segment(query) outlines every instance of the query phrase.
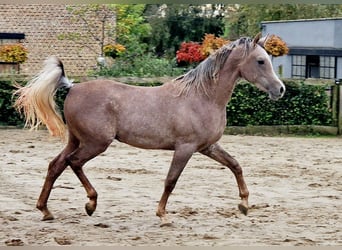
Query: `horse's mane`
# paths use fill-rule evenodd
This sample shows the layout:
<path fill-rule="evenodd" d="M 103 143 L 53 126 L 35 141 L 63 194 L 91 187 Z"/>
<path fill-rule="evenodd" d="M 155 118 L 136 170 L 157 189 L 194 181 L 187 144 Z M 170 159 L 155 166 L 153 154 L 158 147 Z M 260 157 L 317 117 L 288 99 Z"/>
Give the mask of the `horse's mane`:
<path fill-rule="evenodd" d="M 243 37 L 222 47 L 203 61 L 195 68 L 187 72 L 187 73 L 176 78 L 174 81 L 179 88 L 180 94 L 186 94 L 190 91 L 194 89 L 197 91 L 201 91 L 208 95 L 208 89 L 211 83 L 217 81 L 218 77 L 218 73 L 225 63 L 229 56 L 232 50 L 239 45 L 243 45 L 244 52 L 243 56 L 247 55 L 252 45 L 252 39 L 247 37 Z"/>

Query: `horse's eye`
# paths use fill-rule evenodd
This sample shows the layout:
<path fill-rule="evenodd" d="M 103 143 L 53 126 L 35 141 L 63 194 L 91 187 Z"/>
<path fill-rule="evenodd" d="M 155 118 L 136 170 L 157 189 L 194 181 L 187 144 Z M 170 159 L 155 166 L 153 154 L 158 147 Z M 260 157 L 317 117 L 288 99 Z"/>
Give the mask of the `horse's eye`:
<path fill-rule="evenodd" d="M 257 61 L 259 65 L 263 65 L 264 64 L 264 60 L 259 60 Z"/>

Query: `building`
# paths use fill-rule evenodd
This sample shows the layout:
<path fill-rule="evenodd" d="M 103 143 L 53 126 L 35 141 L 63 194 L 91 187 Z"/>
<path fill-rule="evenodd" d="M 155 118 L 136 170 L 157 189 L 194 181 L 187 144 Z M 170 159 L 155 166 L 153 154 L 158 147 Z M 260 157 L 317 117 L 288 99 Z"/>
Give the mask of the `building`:
<path fill-rule="evenodd" d="M 340 18 L 310 19 L 306 20 L 277 21 L 263 22 L 261 24 L 263 36 L 269 34 L 273 34 L 282 38 L 286 43 L 290 49 L 288 55 L 280 57 L 272 58 L 273 65 L 277 74 L 283 78 L 297 78 L 302 79 L 311 78 L 334 79 L 342 79 L 342 17 Z"/>
<path fill-rule="evenodd" d="M 0 44 L 6 44 L 20 42 L 28 49 L 28 60 L 20 65 L 20 73 L 26 75 L 31 76 L 36 74 L 41 70 L 43 61 L 50 55 L 55 55 L 61 58 L 64 64 L 67 75 L 73 77 L 79 77 L 86 76 L 90 70 L 94 69 L 97 65 L 97 58 L 101 51 L 101 47 L 95 39 L 86 42 L 81 40 L 74 42 L 67 40 L 61 40 L 59 36 L 64 33 L 73 32 L 78 32 L 83 35 L 88 32 L 84 22 L 74 20 L 75 16 L 67 9 L 71 5 L 57 4 L 0 4 Z M 101 22 L 93 26 L 99 30 L 92 30 L 94 36 L 101 34 Z M 115 13 L 112 13 L 112 17 L 111 22 L 115 22 Z M 90 18 L 86 17 L 86 21 L 95 21 Z M 112 42 L 111 38 L 107 38 L 107 43 Z M 83 5 L 76 5 L 73 7 L 79 7 Z"/>

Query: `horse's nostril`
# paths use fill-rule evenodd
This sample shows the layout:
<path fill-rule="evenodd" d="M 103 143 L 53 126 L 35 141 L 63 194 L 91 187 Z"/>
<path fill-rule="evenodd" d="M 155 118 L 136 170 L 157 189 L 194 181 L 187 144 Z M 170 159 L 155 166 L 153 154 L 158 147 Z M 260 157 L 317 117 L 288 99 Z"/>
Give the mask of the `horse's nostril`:
<path fill-rule="evenodd" d="M 280 92 L 282 95 L 285 91 L 285 88 L 283 87 L 280 88 Z"/>

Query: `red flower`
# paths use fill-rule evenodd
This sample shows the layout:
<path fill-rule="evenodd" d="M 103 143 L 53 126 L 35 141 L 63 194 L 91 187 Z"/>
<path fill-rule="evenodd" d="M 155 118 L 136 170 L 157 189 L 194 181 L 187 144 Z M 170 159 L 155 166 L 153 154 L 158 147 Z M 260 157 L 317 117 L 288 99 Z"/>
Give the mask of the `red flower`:
<path fill-rule="evenodd" d="M 177 62 L 179 63 L 183 62 L 191 64 L 192 63 L 196 63 L 200 62 L 205 59 L 201 52 L 201 46 L 199 43 L 195 42 L 183 42 L 180 48 L 176 53 Z"/>

